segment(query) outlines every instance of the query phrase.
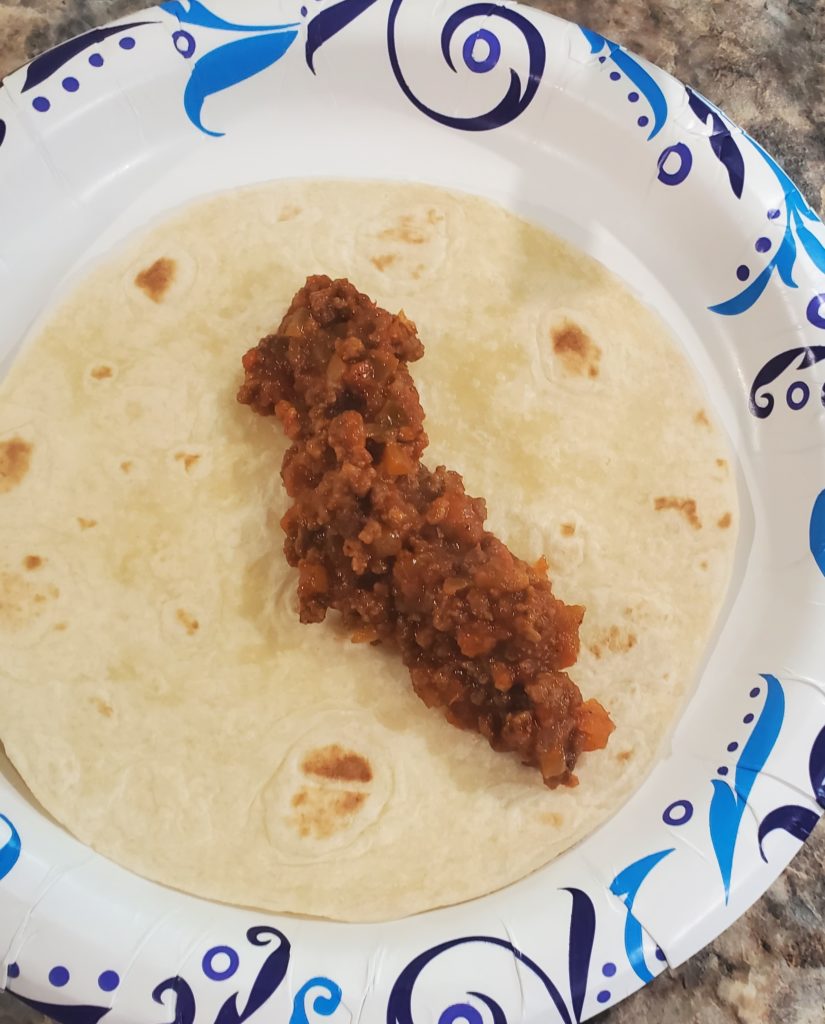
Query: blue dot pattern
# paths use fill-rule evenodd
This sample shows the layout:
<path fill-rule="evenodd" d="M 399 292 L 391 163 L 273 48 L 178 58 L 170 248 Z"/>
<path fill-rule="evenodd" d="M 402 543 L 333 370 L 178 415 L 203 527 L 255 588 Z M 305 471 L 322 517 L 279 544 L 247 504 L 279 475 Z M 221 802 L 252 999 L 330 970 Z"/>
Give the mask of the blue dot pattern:
<path fill-rule="evenodd" d="M 55 987 L 64 987 L 68 982 L 70 978 L 70 974 L 68 970 L 65 966 L 55 966 L 49 971 L 48 979 L 51 985 Z"/>
<path fill-rule="evenodd" d="M 105 992 L 112 992 L 119 986 L 120 982 L 119 975 L 114 971 L 108 970 L 101 973 L 98 979 L 98 985 L 101 990 Z"/>

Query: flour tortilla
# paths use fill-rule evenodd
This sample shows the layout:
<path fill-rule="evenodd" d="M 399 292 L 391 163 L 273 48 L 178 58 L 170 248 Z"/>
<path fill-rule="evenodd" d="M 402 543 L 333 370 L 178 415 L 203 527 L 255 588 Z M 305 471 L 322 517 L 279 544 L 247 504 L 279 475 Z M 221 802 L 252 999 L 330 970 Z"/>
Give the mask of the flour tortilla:
<path fill-rule="evenodd" d="M 486 201 L 422 186 L 294 182 L 225 194 L 190 207 L 112 256 L 82 283 L 17 362 L 0 393 L 0 728 L 7 753 L 41 803 L 84 843 L 148 878 L 218 901 L 347 920 L 384 920 L 476 897 L 512 882 L 546 863 L 616 811 L 648 771 L 693 682 L 729 579 L 738 518 L 729 454 L 688 365 L 659 321 L 599 264 Z M 283 560 L 279 519 L 286 506 L 278 469 L 286 445 L 279 425 L 235 404 L 242 353 L 278 324 L 294 291 L 314 272 L 348 277 L 378 302 L 415 320 L 427 350 L 414 368 L 432 441 L 425 459 L 460 470 L 470 493 L 487 498 L 490 527 L 525 560 L 547 556 L 557 594 L 587 608 L 575 681 L 609 709 L 617 727 L 606 750 L 581 757 L 578 788 L 545 789 L 538 772 L 450 725 L 418 700 L 395 653 L 349 643 L 334 624 L 299 625 L 293 572 Z"/>

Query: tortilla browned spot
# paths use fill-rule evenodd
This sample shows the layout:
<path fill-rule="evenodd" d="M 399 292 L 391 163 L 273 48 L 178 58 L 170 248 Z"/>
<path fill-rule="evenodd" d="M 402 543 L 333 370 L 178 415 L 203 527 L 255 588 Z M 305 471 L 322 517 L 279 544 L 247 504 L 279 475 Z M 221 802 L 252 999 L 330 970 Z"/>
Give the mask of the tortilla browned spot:
<path fill-rule="evenodd" d="M 371 258 L 371 261 L 376 268 L 381 272 L 383 272 L 397 260 L 397 255 L 391 253 Z"/>
<path fill-rule="evenodd" d="M 287 204 L 282 210 L 278 218 L 278 222 L 287 222 L 292 220 L 299 216 L 302 211 L 301 207 L 294 204 Z"/>
<path fill-rule="evenodd" d="M 728 465 L 727 460 L 720 458 L 716 458 L 716 464 L 718 468 L 726 469 Z"/>
<path fill-rule="evenodd" d="M 702 527 L 701 521 L 697 513 L 697 505 L 695 499 L 684 499 L 672 497 L 659 497 L 654 500 L 655 511 L 672 510 L 680 512 L 687 520 L 691 527 L 698 530 Z"/>
<path fill-rule="evenodd" d="M 574 524 L 566 523 L 561 524 L 561 535 L 568 537 L 575 535 L 576 529 Z"/>
<path fill-rule="evenodd" d="M 27 570 L 32 571 L 41 567 L 43 563 L 43 559 L 39 556 L 35 555 L 29 555 L 24 558 L 23 563 L 24 566 Z"/>
<path fill-rule="evenodd" d="M 416 227 L 415 219 L 412 215 L 406 214 L 400 217 L 396 226 L 382 231 L 379 236 L 384 239 L 404 242 L 413 245 L 421 245 L 427 241 L 427 235 Z M 438 221 L 433 219 L 432 215 L 428 215 L 429 223 L 434 224 Z"/>
<path fill-rule="evenodd" d="M 344 749 L 336 743 L 313 751 L 303 760 L 301 767 L 304 773 L 338 781 L 369 783 L 373 777 L 372 769 L 368 760 L 356 752 Z"/>
<path fill-rule="evenodd" d="M 359 810 L 367 798 L 367 794 L 349 790 L 341 791 L 324 789 L 319 787 L 311 787 L 300 790 L 292 799 L 292 805 L 297 812 L 289 821 L 303 838 L 327 839 L 346 826 L 354 813 Z"/>
<path fill-rule="evenodd" d="M 710 422 L 704 410 L 700 409 L 694 416 L 694 422 L 699 425 L 708 427 L 710 426 Z"/>
<path fill-rule="evenodd" d="M 31 582 L 19 573 L 0 571 L 0 628 L 12 633 L 25 627 L 40 614 L 43 605 L 59 596 L 59 590 L 53 586 L 41 588 Z"/>
<path fill-rule="evenodd" d="M 601 350 L 584 331 L 581 327 L 569 321 L 565 321 L 560 325 L 553 328 L 551 334 L 553 349 L 567 372 L 574 375 L 595 378 L 599 375 L 599 365 L 601 357 Z"/>
<path fill-rule="evenodd" d="M 99 698 L 92 698 L 92 702 L 99 714 L 107 718 L 111 718 L 114 711 L 113 707 L 107 702 Z"/>
<path fill-rule="evenodd" d="M 97 520 L 80 517 L 76 517 L 81 530 L 87 530 L 93 528 L 97 525 Z"/>
<path fill-rule="evenodd" d="M 589 645 L 589 649 L 597 659 L 601 658 L 604 650 L 617 654 L 629 652 L 637 643 L 637 637 L 632 631 L 623 632 L 618 626 L 613 626 L 597 635 L 594 642 Z"/>
<path fill-rule="evenodd" d="M 175 455 L 175 461 L 183 462 L 187 474 L 191 469 L 200 459 L 200 455 L 196 454 L 191 454 L 180 452 Z"/>
<path fill-rule="evenodd" d="M 139 273 L 135 278 L 135 283 L 154 303 L 159 303 L 173 282 L 176 271 L 176 265 L 174 261 L 168 258 L 162 257 L 157 260 L 150 266 Z"/>
<path fill-rule="evenodd" d="M 633 756 L 633 750 L 625 750 L 620 752 L 617 756 L 620 761 L 625 763 L 631 760 Z"/>
<path fill-rule="evenodd" d="M 183 609 L 177 609 L 176 616 L 188 635 L 193 636 L 198 630 L 200 626 L 199 621 L 189 613 Z"/>
<path fill-rule="evenodd" d="M 99 381 L 113 377 L 113 371 L 111 367 L 104 365 L 95 367 L 91 370 L 90 374 L 94 379 Z"/>
<path fill-rule="evenodd" d="M 130 473 L 133 466 L 132 462 L 127 460 L 121 463 L 120 467 L 123 472 L 127 474 Z"/>
<path fill-rule="evenodd" d="M 16 436 L 7 441 L 0 443 L 0 494 L 9 492 L 19 485 L 25 477 L 30 467 L 31 455 L 33 448 L 31 444 L 18 436 Z"/>
<path fill-rule="evenodd" d="M 718 521 L 717 526 L 721 529 L 727 529 L 731 526 L 732 520 L 731 514 L 727 511 Z"/>

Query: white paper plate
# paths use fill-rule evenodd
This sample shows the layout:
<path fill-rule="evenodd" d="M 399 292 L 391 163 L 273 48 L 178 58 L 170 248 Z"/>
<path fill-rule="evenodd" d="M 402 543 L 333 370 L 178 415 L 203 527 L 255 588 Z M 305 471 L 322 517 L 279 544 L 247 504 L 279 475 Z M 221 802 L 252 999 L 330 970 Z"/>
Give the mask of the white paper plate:
<path fill-rule="evenodd" d="M 8 776 L 0 781 L 0 937 L 6 984 L 17 995 L 67 1024 L 248 1021 L 421 1024 L 581 1021 L 628 995 L 714 938 L 763 893 L 809 834 L 825 801 L 825 409 L 825 230 L 792 182 L 763 150 L 699 95 L 599 35 L 522 7 L 405 0 L 197 0 L 174 1 L 61 45 L 5 79 L 0 111 L 0 372 L 67 276 L 130 231 L 189 198 L 269 178 L 339 176 L 423 181 L 486 195 L 575 243 L 614 270 L 669 323 L 695 365 L 737 452 L 743 522 L 732 591 L 698 688 L 674 735 L 671 752 L 618 815 L 578 847 L 525 880 L 485 899 L 389 924 L 358 926 L 270 916 L 192 899 L 132 876 L 78 844 L 38 810 Z"/>

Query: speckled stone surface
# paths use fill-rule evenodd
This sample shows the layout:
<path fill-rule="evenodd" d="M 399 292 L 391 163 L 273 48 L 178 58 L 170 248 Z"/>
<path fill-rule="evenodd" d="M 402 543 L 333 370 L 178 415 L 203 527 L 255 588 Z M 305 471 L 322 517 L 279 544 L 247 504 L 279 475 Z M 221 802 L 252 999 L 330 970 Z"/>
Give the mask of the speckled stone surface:
<path fill-rule="evenodd" d="M 700 90 L 747 129 L 779 159 L 821 213 L 825 208 L 825 0 L 535 0 L 534 5 L 591 27 L 631 48 Z M 768 894 L 728 932 L 682 967 L 664 974 L 645 990 L 599 1017 L 599 1024 L 825 1024 L 825 827 L 818 829 L 810 842 Z M 45 49 L 72 35 L 146 6 L 134 0 L 0 0 L 0 77 Z M 40 1016 L 0 994 L 0 1024 L 40 1024 Z"/>

